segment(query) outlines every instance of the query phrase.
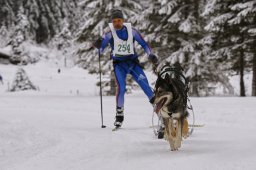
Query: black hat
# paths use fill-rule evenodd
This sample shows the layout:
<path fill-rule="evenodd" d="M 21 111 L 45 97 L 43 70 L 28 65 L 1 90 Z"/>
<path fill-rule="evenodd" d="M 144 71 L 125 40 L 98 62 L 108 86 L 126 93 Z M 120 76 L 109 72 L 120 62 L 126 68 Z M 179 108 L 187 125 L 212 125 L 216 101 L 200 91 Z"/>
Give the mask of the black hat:
<path fill-rule="evenodd" d="M 124 19 L 124 17 L 122 11 L 118 9 L 113 9 L 111 12 L 111 18 L 112 20 L 116 18 L 119 18 Z"/>

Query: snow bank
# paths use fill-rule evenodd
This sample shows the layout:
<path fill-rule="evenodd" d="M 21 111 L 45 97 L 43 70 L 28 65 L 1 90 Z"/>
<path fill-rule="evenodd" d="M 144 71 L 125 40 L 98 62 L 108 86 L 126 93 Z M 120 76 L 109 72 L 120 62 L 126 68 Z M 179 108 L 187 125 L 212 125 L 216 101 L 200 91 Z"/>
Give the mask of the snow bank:
<path fill-rule="evenodd" d="M 80 170 L 88 169 L 101 170 L 112 170 L 118 167 L 123 170 L 136 170 L 145 169 L 149 170 L 164 169 L 200 170 L 239 169 L 254 170 L 256 166 L 255 145 L 256 141 L 255 130 L 256 110 L 255 106 L 256 98 L 250 97 L 245 98 L 233 97 L 215 97 L 191 98 L 195 111 L 197 124 L 204 124 L 204 127 L 196 128 L 192 136 L 183 141 L 181 149 L 177 152 L 171 152 L 167 142 L 163 140 L 156 139 L 151 128 L 152 107 L 141 90 L 125 97 L 125 119 L 122 130 L 116 132 L 112 132 L 115 113 L 115 96 L 103 96 L 104 123 L 107 129 L 101 129 L 100 108 L 100 99 L 98 95 L 98 88 L 94 85 L 98 80 L 96 75 L 89 75 L 87 71 L 77 67 L 71 68 L 60 67 L 60 74 L 55 64 L 40 63 L 23 67 L 32 81 L 39 86 L 40 91 L 32 91 L 12 93 L 6 92 L 9 83 L 13 80 L 17 66 L 7 65 L 0 65 L 0 72 L 4 79 L 4 85 L 0 85 L 0 170 L 54 170 L 58 169 L 65 170 L 71 169 Z M 146 72 L 152 87 L 156 77 L 150 72 Z"/>
<path fill-rule="evenodd" d="M 41 62 L 33 65 L 24 66 L 22 67 L 27 73 L 29 78 L 32 82 L 38 86 L 40 92 L 35 92 L 36 94 L 45 95 L 86 95 L 88 96 L 93 95 L 97 95 L 99 90 L 95 85 L 97 81 L 97 75 L 90 75 L 88 72 L 81 68 L 75 67 L 72 68 L 58 67 L 54 64 L 45 63 Z M 5 93 L 8 89 L 8 85 L 10 89 L 11 81 L 13 81 L 16 71 L 19 66 L 9 65 L 0 65 L 0 73 L 2 76 L 4 81 L 4 85 L 0 85 L 0 93 Z M 58 69 L 60 69 L 60 73 L 58 73 Z"/>

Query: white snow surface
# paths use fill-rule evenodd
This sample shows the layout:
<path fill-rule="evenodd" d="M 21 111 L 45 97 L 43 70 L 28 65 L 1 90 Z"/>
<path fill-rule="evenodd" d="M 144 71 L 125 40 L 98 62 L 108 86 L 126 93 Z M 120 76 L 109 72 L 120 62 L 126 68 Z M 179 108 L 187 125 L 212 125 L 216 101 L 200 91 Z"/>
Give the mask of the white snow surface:
<path fill-rule="evenodd" d="M 89 75 L 86 71 L 79 68 L 61 68 L 61 74 L 58 74 L 55 65 L 40 64 L 24 67 L 32 82 L 40 87 L 40 91 L 6 92 L 8 82 L 11 83 L 18 66 L 0 65 L 0 73 L 4 79 L 4 85 L 0 85 L 0 170 L 111 170 L 115 169 L 130 170 L 140 170 L 144 169 L 151 170 L 161 169 L 188 170 L 216 170 L 239 169 L 254 170 L 256 166 L 256 134 L 256 98 L 250 97 L 243 98 L 237 97 L 221 97 L 191 98 L 196 117 L 196 124 L 205 124 L 204 127 L 195 128 L 194 133 L 187 139 L 183 141 L 181 149 L 176 152 L 171 152 L 168 143 L 164 140 L 156 139 L 150 127 L 151 123 L 152 109 L 146 97 L 141 91 L 130 95 L 126 95 L 125 110 L 125 119 L 122 130 L 111 132 L 115 114 L 115 96 L 103 96 L 104 123 L 108 128 L 101 129 L 100 108 L 100 99 L 98 95 L 98 89 L 95 85 L 97 79 L 97 75 Z"/>

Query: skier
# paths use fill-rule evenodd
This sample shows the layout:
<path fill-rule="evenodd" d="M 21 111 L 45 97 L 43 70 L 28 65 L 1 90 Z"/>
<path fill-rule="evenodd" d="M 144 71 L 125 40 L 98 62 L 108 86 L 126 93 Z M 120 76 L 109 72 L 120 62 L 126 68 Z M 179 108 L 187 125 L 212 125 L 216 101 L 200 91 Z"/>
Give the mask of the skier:
<path fill-rule="evenodd" d="M 131 74 L 134 79 L 140 86 L 144 92 L 147 96 L 150 102 L 153 103 L 153 99 L 154 93 L 150 87 L 146 76 L 144 72 L 139 63 L 138 56 L 136 53 L 134 43 L 136 41 L 142 46 L 144 50 L 148 55 L 150 60 L 153 64 L 154 69 L 158 64 L 158 60 L 156 56 L 152 52 L 149 46 L 145 41 L 141 35 L 136 29 L 131 26 L 131 23 L 124 23 L 124 17 L 122 11 L 118 9 L 114 9 L 111 13 L 111 17 L 112 23 L 109 23 L 109 28 L 102 37 L 98 38 L 92 45 L 100 50 L 101 54 L 109 43 L 110 44 L 111 50 L 111 57 L 113 60 L 113 64 L 115 76 L 118 87 L 116 97 L 116 115 L 114 124 L 117 128 L 121 127 L 124 119 L 124 97 L 126 89 L 126 78 L 127 74 Z"/>

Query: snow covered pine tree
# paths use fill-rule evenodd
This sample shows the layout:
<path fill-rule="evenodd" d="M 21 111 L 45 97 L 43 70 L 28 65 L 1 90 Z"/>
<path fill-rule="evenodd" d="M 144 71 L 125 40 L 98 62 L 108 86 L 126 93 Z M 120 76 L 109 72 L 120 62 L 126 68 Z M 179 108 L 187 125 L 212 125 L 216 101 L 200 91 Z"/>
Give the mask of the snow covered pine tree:
<path fill-rule="evenodd" d="M 70 1 L 57 0 L 53 1 L 43 0 L 38 1 L 38 0 L 5 0 L 0 2 L 0 30 L 1 28 L 0 35 L 0 46 L 4 47 L 10 45 L 12 46 L 11 52 L 13 64 L 26 64 L 35 62 L 46 55 L 34 50 L 33 46 L 43 45 L 43 48 L 48 45 L 54 36 L 60 32 L 64 26 L 62 21 L 66 19 L 69 24 L 69 29 L 73 33 L 75 29 L 77 29 L 79 19 L 77 13 L 77 2 L 80 0 L 68 0 Z M 5 30 L 8 30 L 7 34 Z"/>
<path fill-rule="evenodd" d="M 10 90 L 11 92 L 27 90 L 37 90 L 36 86 L 34 85 L 33 84 L 29 79 L 24 69 L 23 68 L 19 68 L 17 71 L 16 75 Z"/>
<path fill-rule="evenodd" d="M 208 83 L 215 82 L 220 78 L 218 77 L 219 73 L 215 73 L 216 69 L 213 63 L 208 59 L 207 54 L 208 48 L 202 45 L 204 19 L 199 16 L 204 5 L 204 0 L 195 1 L 193 0 L 182 0 L 162 1 L 151 1 L 150 5 L 147 10 L 143 11 L 143 15 L 140 19 L 144 24 L 139 28 L 146 33 L 145 39 L 148 39 L 152 46 L 152 48 L 156 50 L 161 62 L 160 63 L 159 67 L 163 66 L 167 62 L 173 64 L 177 61 L 181 63 L 184 69 L 188 73 L 186 74 L 190 79 L 192 88 L 191 93 L 196 96 L 205 95 Z"/>
<path fill-rule="evenodd" d="M 255 55 L 255 34 L 253 30 L 255 30 L 256 6 L 256 1 L 242 1 L 238 0 L 220 1 L 212 0 L 208 2 L 202 15 L 206 17 L 206 18 L 210 18 L 209 22 L 205 28 L 208 33 L 208 36 L 211 40 L 210 46 L 211 50 L 210 56 L 219 62 L 218 64 L 222 66 L 222 70 L 229 70 L 230 75 L 234 71 L 240 73 L 240 96 L 246 96 L 245 91 L 244 76 L 245 68 L 251 67 L 251 64 Z"/>

